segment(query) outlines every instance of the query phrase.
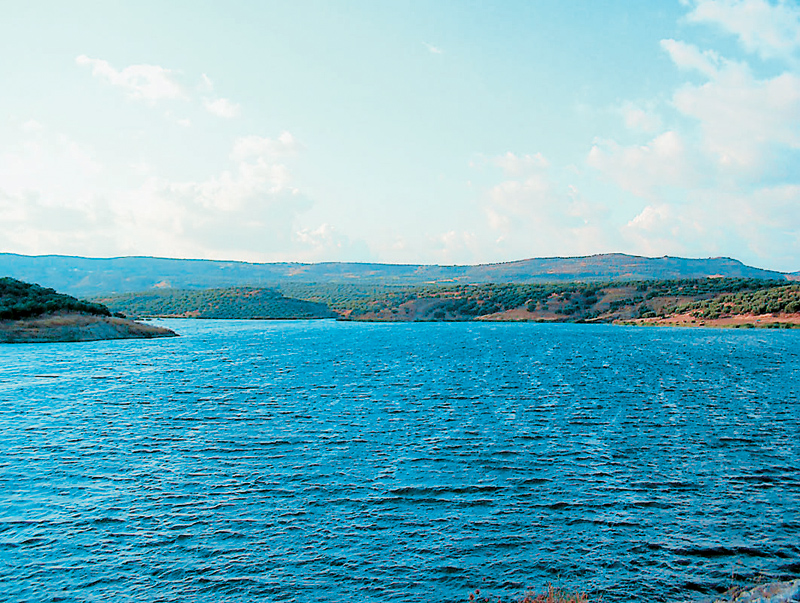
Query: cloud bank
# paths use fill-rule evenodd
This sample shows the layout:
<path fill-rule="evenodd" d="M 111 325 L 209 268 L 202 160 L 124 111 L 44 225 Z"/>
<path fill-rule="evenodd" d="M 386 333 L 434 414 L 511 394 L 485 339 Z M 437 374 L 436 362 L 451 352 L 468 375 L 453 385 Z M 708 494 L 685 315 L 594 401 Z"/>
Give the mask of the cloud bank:
<path fill-rule="evenodd" d="M 260 260 L 378 259 L 384 261 L 462 263 L 618 251 L 650 255 L 731 255 L 753 264 L 797 270 L 800 247 L 800 7 L 794 2 L 758 0 L 681 0 L 685 9 L 673 36 L 651 42 L 668 76 L 639 96 L 621 94 L 607 106 L 563 107 L 563 114 L 584 124 L 568 134 L 529 127 L 531 143 L 510 130 L 512 120 L 539 120 L 535 102 L 527 114 L 501 115 L 522 87 L 483 96 L 475 117 L 497 124 L 461 134 L 475 122 L 446 124 L 451 108 L 433 98 L 391 103 L 373 78 L 354 79 L 350 97 L 311 99 L 299 91 L 278 111 L 262 109 L 258 98 L 236 98 L 253 87 L 221 91 L 206 73 L 147 63 L 124 65 L 81 53 L 70 67 L 86 98 L 96 102 L 99 125 L 92 114 L 81 129 L 34 114 L 13 116 L 14 131 L 0 142 L 0 218 L 7 249 L 25 253 L 70 253 L 86 255 L 146 254 Z M 413 69 L 398 61 L 396 79 L 382 82 L 396 94 L 421 70 L 436 66 L 421 79 L 443 96 L 457 88 L 466 105 L 461 84 L 491 89 L 493 73 L 466 72 L 458 63 L 467 46 L 459 48 L 445 63 L 418 59 Z M 416 45 L 420 53 L 442 54 L 441 47 L 419 42 L 415 32 L 402 43 Z M 464 154 L 440 159 L 420 150 L 419 143 Z"/>

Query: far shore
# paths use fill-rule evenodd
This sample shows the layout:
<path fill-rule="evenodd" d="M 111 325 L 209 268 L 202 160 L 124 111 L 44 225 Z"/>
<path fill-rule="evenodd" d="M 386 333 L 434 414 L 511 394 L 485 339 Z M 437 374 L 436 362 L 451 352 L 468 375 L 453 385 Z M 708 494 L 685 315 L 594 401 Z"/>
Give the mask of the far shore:
<path fill-rule="evenodd" d="M 571 320 L 551 312 L 530 312 L 523 308 L 514 309 L 478 317 L 472 320 L 416 320 L 403 317 L 396 319 L 382 317 L 352 318 L 344 317 L 340 319 L 356 322 L 481 322 L 486 323 L 525 322 L 561 324 L 609 324 L 635 326 L 646 326 L 732 328 L 800 328 L 800 313 L 757 314 L 747 314 L 721 317 L 713 319 L 696 317 L 688 313 L 671 315 L 663 317 L 618 319 L 613 317 L 601 317 L 589 320 Z"/>
<path fill-rule="evenodd" d="M 409 319 L 405 317 L 398 319 L 371 316 L 353 318 L 346 316 L 325 319 L 304 317 L 292 318 L 221 318 L 216 320 L 262 321 L 315 320 L 334 320 L 344 322 L 379 323 L 487 323 L 528 323 L 551 324 L 609 324 L 625 326 L 652 326 L 698 328 L 746 328 L 783 329 L 800 328 L 800 313 L 787 314 L 741 315 L 708 319 L 698 318 L 688 314 L 675 315 L 664 317 L 629 319 L 572 321 L 553 315 L 543 316 L 539 313 L 535 314 L 514 310 L 506 312 L 483 316 L 471 320 L 447 319 L 443 320 Z M 149 319 L 213 320 L 205 317 L 166 315 L 148 316 Z"/>
<path fill-rule="evenodd" d="M 800 328 L 800 313 L 780 313 L 778 314 L 747 314 L 721 317 L 717 318 L 702 318 L 693 316 L 689 314 L 678 314 L 665 317 L 644 318 L 625 321 L 620 321 L 620 324 L 631 324 L 647 326 L 709 327 L 718 328 Z"/>

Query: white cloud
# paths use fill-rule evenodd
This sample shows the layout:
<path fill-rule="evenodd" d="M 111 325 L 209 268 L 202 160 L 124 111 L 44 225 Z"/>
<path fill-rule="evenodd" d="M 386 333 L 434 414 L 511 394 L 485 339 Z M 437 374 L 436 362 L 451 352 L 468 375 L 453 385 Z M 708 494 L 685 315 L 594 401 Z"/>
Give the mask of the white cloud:
<path fill-rule="evenodd" d="M 23 123 L 20 127 L 22 131 L 27 133 L 40 132 L 44 130 L 44 126 L 39 122 L 33 119 L 30 119 Z"/>
<path fill-rule="evenodd" d="M 679 68 L 698 71 L 711 78 L 715 77 L 722 60 L 718 54 L 711 50 L 702 51 L 694 45 L 681 41 L 670 39 L 661 40 L 661 46 L 670 56 L 673 61 Z"/>
<path fill-rule="evenodd" d="M 644 145 L 621 146 L 612 140 L 598 140 L 592 147 L 587 158 L 589 165 L 607 174 L 622 188 L 644 198 L 655 198 L 660 187 L 689 187 L 697 183 L 699 176 L 697 169 L 699 160 L 691 158 L 681 135 L 674 131 L 667 131 L 657 136 Z"/>
<path fill-rule="evenodd" d="M 307 228 L 296 231 L 295 236 L 301 242 L 318 250 L 329 249 L 332 247 L 341 248 L 343 241 L 346 241 L 346 237 L 340 236 L 330 224 L 325 223 L 313 229 Z"/>
<path fill-rule="evenodd" d="M 99 199 L 99 185 L 106 168 L 96 157 L 92 149 L 56 132 L 37 127 L 24 129 L 25 137 L 15 145 L 6 145 L 0 155 L 0 236 L 6 248 L 25 253 L 44 253 L 53 252 L 90 254 L 99 250 L 105 242 L 112 242 L 104 227 L 110 223 L 108 211 Z"/>
<path fill-rule="evenodd" d="M 800 76 L 788 71 L 770 78 L 758 79 L 745 63 L 728 60 L 711 51 L 702 51 L 693 45 L 673 40 L 663 40 L 662 45 L 677 67 L 695 71 L 706 77 L 703 83 L 685 83 L 674 92 L 671 103 L 681 116 L 688 118 L 644 144 L 621 146 L 612 140 L 595 142 L 588 156 L 588 164 L 606 173 L 624 189 L 652 201 L 658 200 L 657 189 L 661 187 L 689 189 L 714 179 L 728 187 L 734 181 L 756 184 L 771 170 L 782 153 L 800 148 Z M 624 105 L 623 116 L 628 127 L 649 121 L 632 105 Z M 645 131 L 658 123 L 652 120 L 639 129 Z"/>
<path fill-rule="evenodd" d="M 120 70 L 115 69 L 108 61 L 91 58 L 85 55 L 81 55 L 76 58 L 76 64 L 83 66 L 91 66 L 93 76 L 104 79 L 114 86 L 122 88 L 133 98 L 146 101 L 152 103 L 159 100 L 185 98 L 186 94 L 183 88 L 178 82 L 173 71 L 159 66 L 146 64 L 132 65 Z"/>
<path fill-rule="evenodd" d="M 204 72 L 201 76 L 201 82 L 198 86 L 201 91 L 205 92 L 209 92 L 213 91 L 214 86 L 212 81 Z"/>
<path fill-rule="evenodd" d="M 774 4 L 763 0 L 697 0 L 687 18 L 690 22 L 716 24 L 724 30 L 737 36 L 744 48 L 748 51 L 756 54 L 765 59 L 790 56 L 800 48 L 800 8 L 795 3 L 781 0 Z"/>
<path fill-rule="evenodd" d="M 748 205 L 754 215 L 748 216 L 744 221 L 751 224 L 756 221 L 771 225 L 785 232 L 793 233 L 800 238 L 800 193 L 800 183 L 791 183 L 761 188 L 755 191 L 752 197 L 755 203 Z"/>
<path fill-rule="evenodd" d="M 521 180 L 506 180 L 494 186 L 489 192 L 489 203 L 487 211 L 490 226 L 497 230 L 508 230 L 523 217 L 537 222 L 559 204 L 545 175 L 533 175 Z"/>
<path fill-rule="evenodd" d="M 717 189 L 699 189 L 688 192 L 689 202 L 680 204 L 662 203 L 647 205 L 621 229 L 622 234 L 631 246 L 643 254 L 654 255 L 666 254 L 700 256 L 732 255 L 746 262 L 757 265 L 776 264 L 794 268 L 800 248 L 800 214 L 796 211 L 800 200 L 800 184 L 760 188 L 750 192 L 746 191 L 723 192 Z"/>
<path fill-rule="evenodd" d="M 621 230 L 623 237 L 640 253 L 647 255 L 669 255 L 690 256 L 703 255 L 697 253 L 697 241 L 703 241 L 707 255 L 715 255 L 709 252 L 708 244 L 717 243 L 704 229 L 702 216 L 698 216 L 698 211 L 691 206 L 679 208 L 669 204 L 655 204 L 644 207 L 641 212 L 628 222 Z"/>
<path fill-rule="evenodd" d="M 427 48 L 430 53 L 435 54 L 443 54 L 444 52 L 441 48 L 425 42 L 423 42 L 423 45 Z"/>
<path fill-rule="evenodd" d="M 112 250 L 117 249 L 115 239 L 109 225 L 111 221 L 106 206 L 95 197 L 73 197 L 66 203 L 60 203 L 31 191 L 19 194 L 11 194 L 0 188 L 0 228 L 5 248 L 20 253 L 37 254 L 54 252 L 81 255 L 113 255 Z"/>
<path fill-rule="evenodd" d="M 662 128 L 662 119 L 657 115 L 652 107 L 644 108 L 629 102 L 625 102 L 622 107 L 621 110 L 626 127 L 632 130 L 653 134 Z"/>
<path fill-rule="evenodd" d="M 233 166 L 207 178 L 193 181 L 176 181 L 153 176 L 153 168 L 144 162 L 124 165 L 128 179 L 139 179 L 139 183 L 126 190 L 103 188 L 101 167 L 86 149 L 62 137 L 51 137 L 24 145 L 0 156 L 0 232 L 8 247 L 23 253 L 71 253 L 95 255 L 153 254 L 181 257 L 232 257 L 255 260 L 274 259 L 293 259 L 315 246 L 297 235 L 297 217 L 311 207 L 311 201 L 294 185 L 288 167 L 277 160 L 272 150 L 295 142 L 287 132 L 277 141 L 261 137 L 261 153 L 251 145 L 248 153 L 233 159 Z M 234 146 L 247 147 L 241 138 Z"/>
<path fill-rule="evenodd" d="M 203 104 L 207 111 L 222 118 L 230 119 L 239 116 L 241 108 L 240 105 L 225 98 L 212 99 L 204 99 Z"/>
<path fill-rule="evenodd" d="M 137 161 L 129 164 L 128 169 L 134 174 L 138 176 L 147 176 L 151 175 L 154 170 L 152 165 L 145 161 Z"/>
<path fill-rule="evenodd" d="M 291 186 L 288 169 L 284 165 L 270 163 L 265 157 L 239 163 L 234 170 L 225 171 L 204 181 L 174 182 L 151 178 L 140 188 L 130 192 L 127 203 L 119 209 L 119 222 L 132 225 L 120 234 L 120 244 L 133 248 L 142 247 L 141 232 L 148 232 L 150 247 L 169 246 L 162 251 L 173 253 L 179 247 L 182 254 L 202 254 L 206 257 L 221 257 L 284 253 L 291 248 L 296 216 L 310 207 L 311 203 L 297 188 Z"/>
<path fill-rule="evenodd" d="M 457 264 L 478 261 L 475 259 L 481 257 L 481 246 L 479 240 L 473 231 L 457 230 L 453 229 L 428 238 L 428 244 L 437 258 L 437 262 L 445 264 Z"/>
<path fill-rule="evenodd" d="M 155 65 L 132 65 L 120 70 L 115 69 L 108 61 L 91 58 L 82 54 L 75 59 L 78 65 L 91 67 L 93 76 L 98 77 L 123 90 L 132 98 L 144 101 L 152 105 L 159 101 L 170 99 L 182 99 L 201 103 L 208 113 L 226 119 L 233 119 L 241 114 L 241 105 L 227 98 L 217 98 L 205 97 L 201 99 L 196 96 L 198 91 L 209 93 L 213 91 L 214 86 L 212 80 L 204 73 L 199 84 L 192 90 L 187 90 L 178 80 L 177 75 L 174 71 Z M 182 127 L 189 127 L 192 123 L 189 118 L 172 119 L 171 112 L 167 112 L 166 116 Z"/>
<path fill-rule="evenodd" d="M 53 133 L 38 127 L 23 129 L 28 136 L 14 146 L 8 147 L 6 151 L 0 154 L 0 189 L 11 195 L 41 194 L 42 191 L 56 195 L 61 191 L 66 196 L 74 196 L 83 194 L 89 190 L 86 183 L 102 172 L 103 167 L 95 157 L 92 149 L 76 142 L 63 134 Z"/>
<path fill-rule="evenodd" d="M 528 154 L 522 156 L 518 156 L 511 152 L 508 152 L 501 156 L 494 158 L 493 163 L 501 168 L 507 176 L 512 176 L 516 177 L 535 172 L 544 168 L 549 167 L 549 163 L 540 152 L 532 155 Z"/>
<path fill-rule="evenodd" d="M 653 232 L 663 224 L 673 219 L 675 213 L 671 205 L 656 205 L 658 206 L 649 205 L 644 208 L 641 213 L 628 222 L 627 227 L 642 231 Z"/>
<path fill-rule="evenodd" d="M 730 255 L 751 263 L 792 266 L 800 252 L 800 184 L 788 166 L 794 165 L 800 144 L 800 76 L 790 69 L 776 75 L 758 78 L 746 62 L 730 60 L 711 50 L 704 50 L 683 41 L 664 40 L 660 43 L 678 68 L 694 72 L 702 81 L 686 82 L 675 90 L 670 102 L 678 117 L 667 129 L 643 144 L 621 145 L 613 140 L 597 140 L 588 154 L 587 163 L 610 177 L 616 184 L 636 197 L 626 202 L 632 213 L 617 227 L 628 251 L 650 255 L 670 254 L 695 256 Z M 766 31 L 759 38 L 742 22 L 727 21 L 729 29 L 741 32 L 742 40 L 763 57 L 785 54 L 792 44 Z M 709 21 L 713 12 L 722 21 L 724 9 L 741 17 L 747 7 L 760 10 L 767 6 L 762 2 L 700 2 L 694 4 L 693 21 Z M 632 105 L 624 106 L 623 117 L 631 130 L 641 116 Z M 771 177 L 783 182 L 777 186 L 765 185 Z"/>
<path fill-rule="evenodd" d="M 698 120 L 706 149 L 712 154 L 723 169 L 746 170 L 757 177 L 773 150 L 780 147 L 793 149 L 800 148 L 800 76 L 787 72 L 770 79 L 757 80 L 745 64 L 729 63 L 703 85 L 686 84 L 676 91 L 673 98 L 674 106 L 683 114 Z"/>
<path fill-rule="evenodd" d="M 232 157 L 239 161 L 254 157 L 260 157 L 275 158 L 283 156 L 290 156 L 296 153 L 300 150 L 301 146 L 289 132 L 284 132 L 276 139 L 252 135 L 238 138 L 233 146 Z"/>
<path fill-rule="evenodd" d="M 293 240 L 296 245 L 296 259 L 304 261 L 364 261 L 373 254 L 363 241 L 355 241 L 332 225 L 328 223 L 324 223 L 314 228 L 304 228 L 297 230 L 294 234 Z"/>
<path fill-rule="evenodd" d="M 604 232 L 606 216 L 605 208 L 584 198 L 575 185 L 562 186 L 552 177 L 549 161 L 541 154 L 517 156 L 511 153 L 493 159 L 493 163 L 502 168 L 506 179 L 488 190 L 484 208 L 496 247 L 505 251 L 506 257 L 530 257 L 534 255 L 551 255 L 560 253 L 570 255 L 595 252 L 609 243 Z"/>

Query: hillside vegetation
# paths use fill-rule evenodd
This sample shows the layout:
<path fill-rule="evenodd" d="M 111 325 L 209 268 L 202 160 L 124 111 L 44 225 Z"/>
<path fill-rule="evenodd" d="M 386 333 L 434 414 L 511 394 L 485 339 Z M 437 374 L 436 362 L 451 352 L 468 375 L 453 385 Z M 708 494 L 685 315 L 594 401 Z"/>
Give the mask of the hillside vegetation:
<path fill-rule="evenodd" d="M 138 316 L 175 316 L 213 318 L 294 318 L 337 317 L 347 320 L 370 321 L 470 321 L 475 320 L 565 322 L 656 322 L 670 320 L 675 324 L 692 324 L 734 316 L 775 315 L 778 322 L 800 323 L 800 285 L 785 285 L 783 281 L 736 278 L 711 278 L 595 283 L 505 284 L 428 286 L 354 285 L 288 283 L 280 286 L 280 291 L 245 287 L 199 291 L 167 290 L 102 298 L 110 308 Z"/>
<path fill-rule="evenodd" d="M 715 319 L 726 316 L 750 314 L 755 315 L 782 313 L 800 313 L 800 285 L 789 285 L 751 291 L 745 291 L 722 295 L 710 300 L 695 301 L 681 305 L 673 310 L 677 313 L 689 313 L 698 318 Z"/>
<path fill-rule="evenodd" d="M 313 301 L 301 300 L 284 297 L 282 293 L 272 289 L 247 287 L 200 290 L 186 290 L 164 289 L 141 293 L 134 293 L 102 298 L 101 301 L 109 306 L 112 310 L 136 317 L 153 317 L 157 316 L 229 319 L 297 319 L 328 318 L 337 316 L 327 305 Z"/>
<path fill-rule="evenodd" d="M 95 340 L 170 337 L 176 335 L 172 330 L 152 325 L 142 324 L 111 315 L 110 310 L 102 304 L 80 300 L 68 295 L 61 294 L 52 289 L 7 278 L 0 278 L 0 343 L 33 343 L 91 341 Z"/>
<path fill-rule="evenodd" d="M 766 314 L 776 312 L 796 312 L 791 291 L 797 291 L 798 286 L 784 286 L 781 282 L 752 279 L 720 279 L 714 278 L 624 282 L 595 284 L 581 283 L 537 285 L 527 284 L 456 285 L 441 287 L 387 288 L 371 296 L 354 296 L 345 300 L 337 300 L 325 286 L 316 292 L 315 299 L 326 303 L 350 320 L 530 320 L 572 322 L 609 322 L 664 317 L 679 313 L 706 312 L 708 308 L 723 314 L 721 303 L 733 313 Z M 723 300 L 739 300 L 737 305 L 731 301 L 719 302 Z M 303 293 L 294 287 L 297 295 Z"/>
<path fill-rule="evenodd" d="M 0 278 L 0 320 L 17 320 L 49 314 L 62 313 L 74 313 L 99 316 L 110 316 L 111 312 L 102 304 L 84 301 L 68 295 L 57 293 L 54 289 L 42 287 L 36 284 L 30 284 L 8 277 Z"/>

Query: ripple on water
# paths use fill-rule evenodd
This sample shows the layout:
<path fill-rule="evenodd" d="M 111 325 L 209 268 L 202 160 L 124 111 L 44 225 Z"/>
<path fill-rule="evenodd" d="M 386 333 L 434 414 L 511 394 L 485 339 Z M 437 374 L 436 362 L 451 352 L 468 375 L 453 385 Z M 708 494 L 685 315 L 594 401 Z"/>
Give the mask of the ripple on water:
<path fill-rule="evenodd" d="M 295 601 L 463 601 L 471 589 L 508 595 L 549 582 L 604 593 L 605 601 L 670 601 L 707 596 L 760 574 L 784 579 L 800 573 L 800 477 L 798 379 L 800 333 L 629 329 L 594 326 L 434 324 L 380 325 L 315 322 L 172 321 L 183 337 L 169 340 L 2 347 L 0 351 L 0 578 L 6 600 Z"/>

